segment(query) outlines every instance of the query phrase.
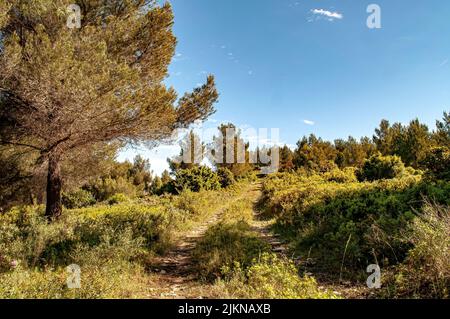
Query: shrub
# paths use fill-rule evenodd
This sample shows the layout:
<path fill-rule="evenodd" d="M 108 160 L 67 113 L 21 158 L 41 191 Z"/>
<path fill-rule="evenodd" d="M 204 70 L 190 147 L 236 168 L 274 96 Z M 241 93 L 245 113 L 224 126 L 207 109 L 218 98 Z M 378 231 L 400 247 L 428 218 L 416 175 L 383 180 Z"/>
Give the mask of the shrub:
<path fill-rule="evenodd" d="M 349 167 L 342 169 L 336 168 L 330 171 L 323 174 L 323 178 L 327 181 L 341 183 L 346 183 L 357 182 L 357 178 L 355 174 L 356 169 L 351 167 Z"/>
<path fill-rule="evenodd" d="M 97 180 L 88 186 L 89 190 L 93 193 L 95 198 L 99 201 L 103 201 L 107 199 L 116 194 L 121 193 L 126 195 L 131 198 L 134 198 L 137 194 L 138 188 L 134 185 L 127 179 L 123 177 L 119 177 L 115 179 L 109 177 Z"/>
<path fill-rule="evenodd" d="M 26 269 L 19 267 L 7 273 L 0 274 L 0 298 L 11 299 L 100 299 L 144 297 L 137 294 L 144 289 L 143 282 L 144 271 L 138 265 L 122 261 L 117 261 L 113 262 L 106 262 L 100 267 L 93 267 L 89 265 L 81 268 L 81 289 L 69 289 L 66 282 L 69 274 L 64 267 L 59 267 L 55 269 L 47 269 L 43 270 L 33 269 Z"/>
<path fill-rule="evenodd" d="M 383 156 L 380 154 L 376 154 L 366 161 L 360 171 L 358 171 L 358 179 L 361 181 L 372 181 L 384 179 L 392 179 L 398 177 L 405 171 L 405 167 L 399 156 Z"/>
<path fill-rule="evenodd" d="M 233 174 L 229 169 L 225 168 L 220 168 L 217 170 L 217 174 L 219 178 L 220 182 L 222 188 L 226 188 L 232 185 L 236 182 Z"/>
<path fill-rule="evenodd" d="M 175 187 L 178 192 L 185 190 L 190 190 L 194 192 L 198 192 L 202 190 L 216 190 L 220 189 L 220 180 L 218 175 L 208 167 L 204 166 L 199 167 L 194 167 L 190 169 L 181 170 L 177 171 L 176 176 L 175 183 Z"/>
<path fill-rule="evenodd" d="M 125 194 L 120 193 L 110 196 L 107 201 L 109 205 L 115 205 L 117 204 L 129 202 L 130 200 Z"/>
<path fill-rule="evenodd" d="M 193 258 L 197 263 L 197 267 L 199 271 L 205 279 L 214 279 L 221 276 L 223 268 L 232 265 L 237 262 L 243 267 L 249 266 L 254 258 L 269 250 L 269 246 L 259 238 L 257 234 L 252 231 L 250 225 L 243 221 L 228 224 L 221 223 L 208 229 L 203 239 L 198 244 L 193 253 Z"/>
<path fill-rule="evenodd" d="M 239 263 L 235 263 L 233 268 L 226 267 L 223 271 L 227 274 L 227 278 L 218 282 L 217 286 L 227 295 L 234 298 L 257 299 L 325 299 L 336 298 L 336 296 L 329 292 L 319 290 L 316 281 L 311 277 L 307 276 L 299 277 L 297 269 L 293 262 L 286 259 L 280 258 L 273 254 L 264 253 L 258 258 L 253 260 L 252 264 L 247 269 L 243 269 Z"/>
<path fill-rule="evenodd" d="M 412 246 L 404 263 L 395 268 L 388 276 L 387 285 L 383 292 L 390 297 L 435 298 L 449 298 L 450 276 L 450 208 L 427 204 L 422 214 L 412 221 L 403 236 L 404 240 Z"/>
<path fill-rule="evenodd" d="M 95 204 L 96 200 L 91 192 L 81 189 L 75 191 L 67 193 L 64 193 L 62 197 L 62 202 L 64 206 L 65 207 L 69 209 L 81 208 L 91 206 Z"/>
<path fill-rule="evenodd" d="M 427 170 L 429 176 L 433 179 L 450 180 L 450 149 L 446 147 L 438 147 L 432 149 L 422 164 Z"/>
<path fill-rule="evenodd" d="M 424 197 L 431 198 L 438 203 L 444 205 L 450 205 L 450 183 L 441 181 L 434 183 L 421 182 L 421 175 L 406 175 L 397 179 L 358 183 L 342 183 L 328 182 L 316 175 L 306 176 L 280 174 L 269 178 L 263 184 L 263 204 L 269 208 L 266 214 L 277 217 L 276 230 L 295 247 L 298 254 L 305 257 L 309 254 L 313 258 L 317 260 L 317 266 L 327 267 L 339 274 L 345 249 L 344 270 L 353 270 L 361 269 L 377 260 L 383 266 L 402 263 L 411 245 L 400 239 L 400 235 L 406 228 L 408 224 L 422 209 Z"/>

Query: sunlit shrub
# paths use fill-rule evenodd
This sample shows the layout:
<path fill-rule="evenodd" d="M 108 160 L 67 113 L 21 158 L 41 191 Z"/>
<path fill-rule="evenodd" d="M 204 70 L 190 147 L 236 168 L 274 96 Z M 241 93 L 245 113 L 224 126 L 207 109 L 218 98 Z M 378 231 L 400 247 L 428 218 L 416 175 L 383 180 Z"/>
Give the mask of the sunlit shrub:
<path fill-rule="evenodd" d="M 64 193 L 62 197 L 62 202 L 64 206 L 65 207 L 69 209 L 81 208 L 91 206 L 95 204 L 96 200 L 91 192 L 81 189 L 75 191 L 67 193 Z"/>
<path fill-rule="evenodd" d="M 431 179 L 435 179 L 450 180 L 450 149 L 447 147 L 438 147 L 432 149 L 422 164 L 427 170 L 428 175 Z"/>
<path fill-rule="evenodd" d="M 214 279 L 221 276 L 223 267 L 230 266 L 237 262 L 244 267 L 249 266 L 252 260 L 270 249 L 268 244 L 262 241 L 256 233 L 252 231 L 250 225 L 243 221 L 234 223 L 221 223 L 209 229 L 202 240 L 198 244 L 193 253 L 193 259 L 196 261 L 198 270 L 205 279 Z"/>
<path fill-rule="evenodd" d="M 177 171 L 175 180 L 174 184 L 177 191 L 180 192 L 184 190 L 189 190 L 194 192 L 198 192 L 204 190 L 218 190 L 221 186 L 219 177 L 211 168 L 204 166 L 199 167 L 194 167 L 190 169 L 181 170 Z"/>
<path fill-rule="evenodd" d="M 119 194 L 115 194 L 108 198 L 107 203 L 110 205 L 114 205 L 122 203 L 125 203 L 130 201 L 130 198 L 126 195 L 122 193 L 117 193 Z"/>
<path fill-rule="evenodd" d="M 358 172 L 358 179 L 361 181 L 372 181 L 384 179 L 392 179 L 400 176 L 405 171 L 405 167 L 400 157 L 396 156 L 383 156 L 380 154 L 375 154 L 370 159 L 366 160 L 362 168 Z"/>
<path fill-rule="evenodd" d="M 357 182 L 357 178 L 355 174 L 356 169 L 351 167 L 349 167 L 342 169 L 336 168 L 330 171 L 323 174 L 323 178 L 327 181 L 341 183 L 346 183 Z"/>
<path fill-rule="evenodd" d="M 280 258 L 273 254 L 265 253 L 252 261 L 251 265 L 247 268 L 242 268 L 240 264 L 236 262 L 232 267 L 224 267 L 223 271 L 226 275 L 226 279 L 218 281 L 217 286 L 231 298 L 266 299 L 324 299 L 337 298 L 334 294 L 330 292 L 320 290 L 314 278 L 307 276 L 300 277 L 297 269 L 292 261 Z"/>
<path fill-rule="evenodd" d="M 450 292 L 450 208 L 427 204 L 422 213 L 412 221 L 402 237 L 404 240 L 412 246 L 408 253 L 406 260 L 400 265 L 387 274 L 385 289 L 381 292 L 391 297 L 434 298 L 449 298 Z"/>
<path fill-rule="evenodd" d="M 342 265 L 356 275 L 355 269 L 362 269 L 369 264 L 378 261 L 380 265 L 385 266 L 401 263 L 406 257 L 410 245 L 399 238 L 400 234 L 421 210 L 424 198 L 430 198 L 443 205 L 450 205 L 450 183 L 442 182 L 429 183 L 421 181 L 421 175 L 404 174 L 401 178 L 368 182 L 339 183 L 326 181 L 323 177 L 315 175 L 306 176 L 297 174 L 271 176 L 263 185 L 263 205 L 267 207 L 267 213 L 277 218 L 276 230 L 292 243 L 299 255 L 314 258 L 320 266 L 326 266 L 335 273 L 340 273 Z"/>
<path fill-rule="evenodd" d="M 225 168 L 220 168 L 217 170 L 217 174 L 219 177 L 220 183 L 222 188 L 226 188 L 232 185 L 236 182 L 233 174 L 229 169 Z"/>

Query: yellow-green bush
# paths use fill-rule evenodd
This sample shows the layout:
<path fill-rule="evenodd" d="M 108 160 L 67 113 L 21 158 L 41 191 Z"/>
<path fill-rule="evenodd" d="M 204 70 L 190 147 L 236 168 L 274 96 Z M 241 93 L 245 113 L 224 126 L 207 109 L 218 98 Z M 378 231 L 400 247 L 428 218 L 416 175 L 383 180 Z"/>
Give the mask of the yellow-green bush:
<path fill-rule="evenodd" d="M 130 198 L 126 195 L 122 193 L 118 193 L 113 195 L 107 199 L 107 203 L 110 205 L 114 205 L 129 202 L 130 200 Z"/>
<path fill-rule="evenodd" d="M 188 228 L 191 224 L 201 220 L 219 209 L 233 193 L 233 189 L 213 192 L 187 193 L 180 196 L 158 197 L 154 196 L 115 205 L 99 205 L 87 208 L 64 210 L 62 218 L 49 224 L 44 215 L 44 206 L 31 206 L 17 207 L 0 216 L 0 298 L 112 298 L 135 297 L 131 292 L 140 290 L 141 274 L 147 255 L 161 252 L 170 245 L 179 230 Z M 76 264 L 82 267 L 83 283 L 81 289 L 69 290 L 65 285 L 66 272 L 65 267 L 71 264 Z"/>
<path fill-rule="evenodd" d="M 298 270 L 292 261 L 278 257 L 274 254 L 265 253 L 252 261 L 251 265 L 244 269 L 237 261 L 232 267 L 227 267 L 224 271 L 226 278 L 218 281 L 216 287 L 222 291 L 228 298 L 267 299 L 326 299 L 337 298 L 332 292 L 319 290 L 315 279 L 306 275 L 300 277 Z"/>
<path fill-rule="evenodd" d="M 346 183 L 328 182 L 323 176 L 313 175 L 309 176 L 294 174 L 289 175 L 283 174 L 268 178 L 263 187 L 264 196 L 263 201 L 270 214 L 277 217 L 276 229 L 295 246 L 297 252 L 302 256 L 308 255 L 316 259 L 321 266 L 326 266 L 339 275 L 345 250 L 344 268 L 363 271 L 365 266 L 377 261 L 383 266 L 399 263 L 405 258 L 410 246 L 398 238 L 400 233 L 422 208 L 424 197 L 432 198 L 441 204 L 450 204 L 450 183 L 441 182 L 431 183 L 421 182 L 421 175 L 409 175 L 396 179 L 360 183 L 356 182 Z"/>
<path fill-rule="evenodd" d="M 228 223 L 221 223 L 210 228 L 206 233 L 204 237 L 197 245 L 193 253 L 193 259 L 197 264 L 197 268 L 204 278 L 209 280 L 217 278 L 223 275 L 223 269 L 232 265 L 237 262 L 244 267 L 248 267 L 254 258 L 259 256 L 263 253 L 269 251 L 269 245 L 261 240 L 257 234 L 252 230 L 249 224 L 243 221 Z"/>
<path fill-rule="evenodd" d="M 450 208 L 427 204 L 422 214 L 412 221 L 402 237 L 406 242 L 411 244 L 412 248 L 409 251 L 405 260 L 402 264 L 387 273 L 385 287 L 382 292 L 385 296 L 392 297 L 425 298 L 449 298 L 450 292 Z"/>
<path fill-rule="evenodd" d="M 19 267 L 7 273 L 0 273 L 0 299 L 69 299 L 73 298 L 80 299 L 128 298 L 143 297 L 140 292 L 144 291 L 143 269 L 140 266 L 122 261 L 116 261 L 113 263 L 106 263 L 100 267 L 87 265 L 81 268 L 81 287 L 78 289 L 69 289 L 67 285 L 67 278 L 70 275 L 64 267 L 59 267 L 55 269 L 43 269 L 43 270 L 23 268 Z"/>

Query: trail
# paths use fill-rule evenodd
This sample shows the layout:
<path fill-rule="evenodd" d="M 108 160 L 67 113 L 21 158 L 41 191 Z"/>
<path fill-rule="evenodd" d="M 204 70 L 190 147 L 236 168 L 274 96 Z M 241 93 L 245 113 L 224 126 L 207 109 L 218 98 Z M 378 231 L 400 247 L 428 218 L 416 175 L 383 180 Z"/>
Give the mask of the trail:
<path fill-rule="evenodd" d="M 149 267 L 152 272 L 152 286 L 151 291 L 148 295 L 149 298 L 168 299 L 180 299 L 184 298 L 201 299 L 209 297 L 209 285 L 199 280 L 199 274 L 195 272 L 195 264 L 192 258 L 192 253 L 198 243 L 204 236 L 207 230 L 212 226 L 220 222 L 224 210 L 236 201 L 248 196 L 249 189 L 245 187 L 240 194 L 217 210 L 211 217 L 191 230 L 183 236 L 179 238 L 172 249 L 163 256 L 159 256 L 152 259 Z"/>
<path fill-rule="evenodd" d="M 254 184 L 250 192 L 249 197 L 253 204 L 253 212 L 254 216 L 253 220 L 251 224 L 254 231 L 258 233 L 261 238 L 271 246 L 271 250 L 275 253 L 280 256 L 289 257 L 286 255 L 288 250 L 286 244 L 280 240 L 279 236 L 271 231 L 271 227 L 275 221 L 271 220 L 266 220 L 262 218 L 262 214 L 259 210 L 258 203 L 262 195 L 262 186 L 261 182 L 257 182 L 259 183 Z"/>
<path fill-rule="evenodd" d="M 262 184 L 257 182 L 245 188 L 236 196 L 230 201 L 226 203 L 220 208 L 209 218 L 179 238 L 171 250 L 163 256 L 154 257 L 150 262 L 150 284 L 151 288 L 147 292 L 147 298 L 164 299 L 181 299 L 185 298 L 192 299 L 219 298 L 222 296 L 211 295 L 212 285 L 204 282 L 200 280 L 199 274 L 195 272 L 195 263 L 192 257 L 192 253 L 198 243 L 204 236 L 208 229 L 221 221 L 223 213 L 227 208 L 235 202 L 244 198 L 253 204 L 253 219 L 250 223 L 253 231 L 259 235 L 261 239 L 269 244 L 272 251 L 281 257 L 292 259 L 299 267 L 304 267 L 304 261 L 297 259 L 289 255 L 288 245 L 280 239 L 280 236 L 274 233 L 271 228 L 275 220 L 265 220 L 259 209 L 258 204 L 262 194 Z M 320 280 L 320 274 L 315 274 L 307 273 L 317 278 L 320 288 L 334 291 L 344 297 L 351 298 L 359 298 L 363 297 L 361 290 L 355 287 L 338 284 L 324 280 Z"/>
<path fill-rule="evenodd" d="M 250 192 L 249 198 L 253 203 L 254 218 L 252 222 L 252 229 L 259 234 L 261 238 L 271 246 L 271 250 L 279 256 L 293 260 L 297 267 L 303 268 L 308 267 L 312 260 L 309 259 L 303 260 L 294 256 L 289 254 L 288 245 L 280 239 L 279 235 L 274 233 L 271 228 L 276 220 L 269 220 L 265 219 L 260 211 L 260 207 L 258 207 L 258 202 L 262 195 L 262 183 L 256 183 Z M 367 298 L 367 289 L 362 285 L 355 286 L 348 282 L 340 283 L 333 282 L 323 278 L 323 274 L 305 272 L 309 275 L 315 277 L 321 289 L 333 291 L 335 293 L 345 298 L 355 299 L 360 298 Z M 321 275 L 318 278 L 317 275 Z"/>

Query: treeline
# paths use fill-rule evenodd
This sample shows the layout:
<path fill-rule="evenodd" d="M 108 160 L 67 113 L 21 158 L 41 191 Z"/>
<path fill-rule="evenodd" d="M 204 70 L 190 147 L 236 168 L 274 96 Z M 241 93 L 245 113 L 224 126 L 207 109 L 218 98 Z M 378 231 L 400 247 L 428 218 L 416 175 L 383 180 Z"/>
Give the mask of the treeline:
<path fill-rule="evenodd" d="M 433 159 L 429 156 L 444 156 L 449 151 L 450 143 L 450 113 L 444 112 L 443 119 L 436 122 L 436 130 L 431 130 L 417 119 L 413 120 L 407 126 L 400 123 L 391 124 L 386 120 L 382 120 L 380 126 L 376 129 L 372 138 L 364 137 L 358 140 L 350 136 L 347 140 L 337 139 L 333 143 L 312 135 L 305 137 L 298 141 L 296 149 L 292 150 L 286 146 L 280 149 L 280 171 L 290 171 L 302 168 L 310 169 L 319 172 L 326 172 L 336 167 L 340 168 L 351 167 L 361 168 L 367 159 L 378 153 L 384 156 L 398 156 L 405 165 L 418 169 L 428 168 Z"/>
<path fill-rule="evenodd" d="M 372 139 L 364 138 L 358 142 L 351 138 L 346 141 L 325 142 L 313 136 L 301 140 L 295 152 L 284 148 L 289 157 L 289 168 L 284 172 L 267 177 L 263 184 L 263 194 L 260 204 L 264 214 L 276 220 L 275 229 L 284 240 L 290 244 L 292 254 L 300 260 L 303 269 L 335 281 L 349 280 L 356 282 L 366 281 L 366 267 L 372 263 L 382 267 L 382 288 L 374 293 L 381 297 L 396 298 L 448 298 L 450 278 L 448 233 L 450 228 L 449 210 L 450 200 L 450 117 L 445 112 L 443 121 L 438 121 L 436 131 L 431 131 L 417 120 L 412 121 L 409 125 L 393 124 L 383 120 Z"/>
<path fill-rule="evenodd" d="M 123 145 L 117 143 L 107 145 L 66 160 L 61 164 L 64 174 L 63 203 L 67 208 L 82 207 L 94 202 L 105 201 L 117 194 L 122 194 L 131 198 L 152 194 L 159 195 L 166 193 L 176 194 L 187 188 L 192 191 L 215 190 L 232 185 L 236 180 L 247 178 L 254 179 L 260 168 L 268 164 L 260 160 L 261 154 L 271 154 L 269 149 L 250 150 L 249 145 L 241 136 L 241 132 L 232 123 L 218 126 L 218 135 L 224 139 L 214 138 L 212 143 L 222 143 L 223 163 L 215 163 L 213 168 L 203 165 L 207 146 L 192 130 L 182 141 L 182 150 L 179 156 L 168 160 L 170 170 L 164 171 L 161 177 L 152 175 L 150 161 L 138 156 L 131 162 L 119 163 L 115 159 L 117 153 Z M 423 170 L 440 178 L 450 178 L 450 113 L 444 112 L 443 120 L 437 120 L 435 130 L 431 130 L 417 119 L 406 125 L 399 123 L 391 124 L 384 119 L 371 138 L 365 137 L 358 140 L 350 136 L 347 140 L 338 139 L 333 142 L 326 141 L 314 135 L 300 139 L 295 150 L 283 145 L 279 150 L 279 171 L 284 172 L 303 170 L 323 173 L 348 167 L 360 169 L 377 161 L 382 161 L 385 168 L 375 165 L 372 169 L 372 176 L 357 176 L 361 179 L 374 180 L 377 174 L 394 174 L 391 170 L 401 170 L 402 165 L 416 169 Z M 32 152 L 18 152 L 16 148 L 9 146 L 2 146 L 0 154 L 0 165 L 3 171 L 0 177 L 0 207 L 5 209 L 17 204 L 39 204 L 45 201 L 46 168 Z M 233 163 L 227 163 L 227 129 L 234 129 Z M 245 162 L 238 162 L 238 145 L 243 145 L 245 150 Z M 190 147 L 190 157 L 187 161 L 184 151 Z M 250 157 L 257 158 L 256 163 L 251 163 Z M 387 172 L 375 172 L 374 169 L 383 169 Z"/>

